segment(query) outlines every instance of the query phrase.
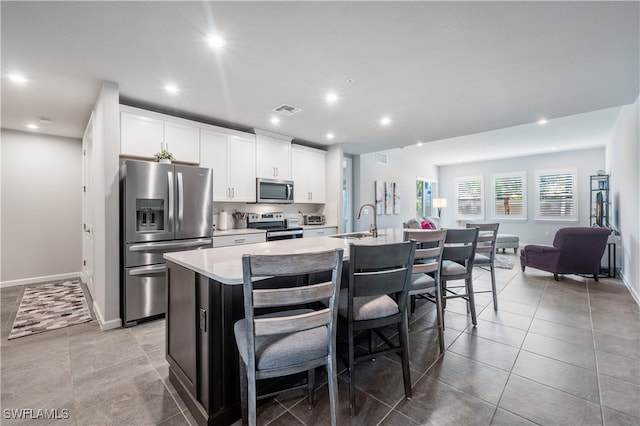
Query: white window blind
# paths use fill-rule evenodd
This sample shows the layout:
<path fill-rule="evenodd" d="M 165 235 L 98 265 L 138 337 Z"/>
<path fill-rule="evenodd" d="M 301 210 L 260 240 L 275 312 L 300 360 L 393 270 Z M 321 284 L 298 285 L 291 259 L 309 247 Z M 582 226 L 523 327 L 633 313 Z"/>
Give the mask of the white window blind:
<path fill-rule="evenodd" d="M 473 176 L 471 177 L 461 177 L 456 179 L 456 213 L 458 218 L 465 219 L 484 219 L 483 204 L 483 180 L 482 176 Z"/>
<path fill-rule="evenodd" d="M 527 219 L 526 194 L 526 175 L 523 171 L 517 173 L 509 173 L 492 175 L 493 201 L 493 217 L 502 219 L 506 218 L 519 219 Z"/>
<path fill-rule="evenodd" d="M 539 220 L 562 220 L 573 221 L 578 220 L 577 203 L 577 171 L 574 169 L 567 169 L 563 170 L 539 171 L 536 174 L 538 192 L 536 213 Z"/>

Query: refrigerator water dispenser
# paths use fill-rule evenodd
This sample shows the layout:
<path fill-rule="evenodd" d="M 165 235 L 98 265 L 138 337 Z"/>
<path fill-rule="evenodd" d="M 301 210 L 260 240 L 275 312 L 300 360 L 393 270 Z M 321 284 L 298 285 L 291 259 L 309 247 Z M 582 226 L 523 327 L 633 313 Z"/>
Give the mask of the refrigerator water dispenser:
<path fill-rule="evenodd" d="M 164 230 L 164 199 L 138 199 L 136 201 L 136 232 L 152 232 Z"/>

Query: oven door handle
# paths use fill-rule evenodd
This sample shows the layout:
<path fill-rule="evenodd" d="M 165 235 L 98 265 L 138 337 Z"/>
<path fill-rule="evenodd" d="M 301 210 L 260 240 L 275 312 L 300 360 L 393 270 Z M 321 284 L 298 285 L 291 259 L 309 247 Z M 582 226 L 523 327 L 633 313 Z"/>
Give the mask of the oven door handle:
<path fill-rule="evenodd" d="M 303 230 L 297 230 L 295 231 L 278 231 L 268 232 L 267 237 L 271 237 L 288 236 L 302 235 L 303 234 Z"/>

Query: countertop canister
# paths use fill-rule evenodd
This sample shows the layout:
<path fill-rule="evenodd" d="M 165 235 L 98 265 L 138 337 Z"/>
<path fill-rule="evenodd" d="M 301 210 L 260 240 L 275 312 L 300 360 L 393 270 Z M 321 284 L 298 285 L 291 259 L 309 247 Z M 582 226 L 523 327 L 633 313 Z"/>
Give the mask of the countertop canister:
<path fill-rule="evenodd" d="M 221 230 L 227 230 L 229 225 L 229 216 L 227 212 L 220 212 L 218 218 L 218 222 L 216 228 L 216 229 Z"/>

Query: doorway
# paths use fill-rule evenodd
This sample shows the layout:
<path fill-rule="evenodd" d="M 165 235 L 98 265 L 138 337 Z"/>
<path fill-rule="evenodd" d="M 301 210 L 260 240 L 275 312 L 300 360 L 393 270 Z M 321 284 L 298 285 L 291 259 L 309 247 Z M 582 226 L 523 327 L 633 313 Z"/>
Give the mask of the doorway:
<path fill-rule="evenodd" d="M 420 177 L 416 177 L 416 217 L 423 217 L 436 216 L 437 213 L 433 205 L 433 201 L 437 196 L 437 181 Z"/>
<path fill-rule="evenodd" d="M 94 229 L 93 196 L 94 190 L 92 169 L 93 147 L 93 114 L 92 114 L 82 139 L 82 212 L 83 227 L 82 250 L 83 255 L 82 266 L 82 272 L 83 280 L 93 298 L 94 292 L 94 285 L 93 281 L 94 275 Z"/>
<path fill-rule="evenodd" d="M 352 232 L 353 215 L 352 200 L 353 172 L 352 157 L 343 157 L 343 195 L 342 230 L 338 232 L 346 232 L 344 233 Z"/>

